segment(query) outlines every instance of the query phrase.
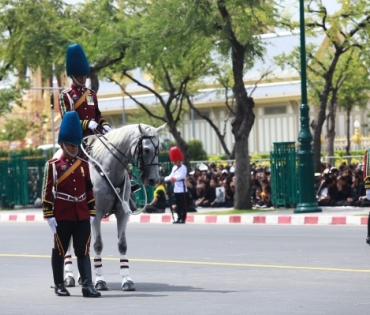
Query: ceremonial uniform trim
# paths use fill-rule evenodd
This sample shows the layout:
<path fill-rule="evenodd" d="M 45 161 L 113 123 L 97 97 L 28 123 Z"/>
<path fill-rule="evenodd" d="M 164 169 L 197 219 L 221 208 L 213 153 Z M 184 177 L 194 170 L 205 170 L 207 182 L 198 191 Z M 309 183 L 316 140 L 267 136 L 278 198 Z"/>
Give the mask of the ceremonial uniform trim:
<path fill-rule="evenodd" d="M 59 96 L 59 106 L 61 117 L 63 118 L 66 112 L 74 110 L 78 113 L 80 120 L 81 127 L 83 131 L 83 138 L 91 134 L 91 132 L 88 125 L 91 120 L 94 120 L 100 124 L 101 126 L 107 124 L 99 109 L 98 104 L 97 96 L 95 92 L 88 88 L 82 88 L 75 86 L 73 83 L 70 88 L 63 91 Z M 81 105 L 77 107 L 76 106 L 80 99 L 82 100 Z M 82 96 L 86 93 L 85 97 Z"/>
<path fill-rule="evenodd" d="M 61 220 L 74 221 L 90 220 L 90 216 L 95 216 L 95 201 L 93 193 L 90 175 L 89 166 L 87 162 L 79 159 L 80 165 L 71 172 L 63 181 L 58 183 L 58 179 L 70 169 L 76 162 L 73 160 L 68 160 L 62 155 L 60 159 L 49 160 L 45 165 L 42 194 L 44 218 L 55 217 L 57 221 Z"/>

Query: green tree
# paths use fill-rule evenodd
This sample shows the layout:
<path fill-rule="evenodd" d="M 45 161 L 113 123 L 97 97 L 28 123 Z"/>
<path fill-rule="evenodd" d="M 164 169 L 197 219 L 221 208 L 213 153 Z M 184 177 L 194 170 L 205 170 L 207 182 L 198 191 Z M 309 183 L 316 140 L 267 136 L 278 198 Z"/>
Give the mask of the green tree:
<path fill-rule="evenodd" d="M 34 0 L 30 1 L 0 0 L 0 59 L 2 63 L 0 67 L 0 79 L 2 72 L 12 72 L 16 74 L 19 80 L 28 80 L 26 73 L 28 68 L 34 70 L 40 68 L 42 72 L 44 85 L 51 86 L 53 74 L 58 78 L 59 86 L 61 85 L 61 76 L 65 71 L 65 53 L 68 45 L 76 42 L 82 44 L 87 55 L 91 66 L 90 77 L 93 89 L 97 91 L 99 87 L 98 73 L 103 69 L 117 62 L 123 58 L 126 44 L 124 34 L 125 24 L 123 20 L 124 14 L 121 9 L 116 7 L 115 1 L 101 0 L 88 1 L 72 5 L 67 4 L 60 0 Z"/>
<path fill-rule="evenodd" d="M 10 119 L 5 121 L 3 128 L 0 132 L 0 140 L 3 141 L 8 141 L 8 150 L 10 147 L 10 145 L 12 141 L 20 141 L 25 139 L 26 135 L 30 128 L 30 126 L 29 122 L 23 119 Z"/>
<path fill-rule="evenodd" d="M 346 154 L 347 156 L 350 155 L 351 140 L 350 133 L 350 115 L 352 111 L 355 106 L 359 106 L 361 108 L 365 108 L 368 101 L 369 91 L 369 87 L 368 74 L 369 64 L 367 59 L 360 55 L 358 50 L 355 50 L 352 58 L 351 65 L 347 72 L 347 77 L 342 86 L 339 93 L 337 102 L 339 107 L 343 108 L 346 112 L 346 133 L 347 137 Z"/>
<path fill-rule="evenodd" d="M 106 77 L 111 78 L 113 73 L 117 73 L 128 78 L 135 84 L 153 94 L 163 111 L 158 111 L 156 106 L 142 102 L 125 89 L 124 93 L 130 98 L 151 117 L 167 124 L 169 131 L 184 154 L 184 163 L 189 166 L 188 146 L 178 129 L 178 125 L 182 122 L 184 112 L 189 109 L 186 100 L 188 87 L 208 71 L 207 63 L 210 59 L 209 54 L 209 42 L 200 40 L 200 35 L 189 30 L 189 25 L 192 24 L 191 17 L 197 9 L 197 4 L 189 2 L 181 4 L 177 1 L 166 1 L 162 0 L 150 3 L 146 1 L 126 1 L 125 11 L 128 15 L 125 19 L 127 28 L 127 34 L 129 34 L 128 46 L 125 51 L 125 56 L 122 62 L 111 66 L 109 74 L 106 68 L 104 72 Z M 130 71 L 138 68 L 151 77 L 151 82 L 140 80 L 133 76 Z"/>
<path fill-rule="evenodd" d="M 7 113 L 11 112 L 12 106 L 15 103 L 19 105 L 21 105 L 21 99 L 23 95 L 22 90 L 18 88 L 15 86 L 9 86 L 9 87 L 2 89 L 0 89 L 0 116 L 2 116 Z"/>
<path fill-rule="evenodd" d="M 159 86 L 161 91 L 167 92 L 166 99 L 152 86 L 147 86 L 129 76 L 135 83 L 153 93 L 165 110 L 165 117 L 158 116 L 146 106 L 137 102 L 151 116 L 167 122 L 170 131 L 177 143 L 184 152 L 186 161 L 188 161 L 187 145 L 177 130 L 177 124 L 186 105 L 184 103 L 201 84 L 200 79 L 210 75 L 217 67 L 217 63 L 214 59 L 215 54 L 226 57 L 231 66 L 233 82 L 233 95 L 235 99 L 235 118 L 232 124 L 232 129 L 235 139 L 235 155 L 237 168 L 236 187 L 237 187 L 235 207 L 239 209 L 246 209 L 251 207 L 250 188 L 250 168 L 248 148 L 248 138 L 254 122 L 253 101 L 246 91 L 244 85 L 243 77 L 247 68 L 252 65 L 255 57 L 261 55 L 260 37 L 254 35 L 263 33 L 267 25 L 272 25 L 273 5 L 272 1 L 244 1 L 240 0 L 196 1 L 191 0 L 185 1 L 175 0 L 169 1 L 159 0 L 154 2 L 141 1 L 129 2 L 130 6 L 126 8 L 128 12 L 134 12 L 128 26 L 128 32 L 132 37 L 129 47 L 126 51 L 125 63 L 127 70 L 122 72 L 125 76 L 130 69 L 138 67 L 152 75 L 154 85 Z"/>
<path fill-rule="evenodd" d="M 204 150 L 202 141 L 194 139 L 189 141 L 188 142 L 189 152 L 189 156 L 192 161 L 203 161 L 208 159 L 208 157 L 206 151 Z"/>
<path fill-rule="evenodd" d="M 313 124 L 313 145 L 315 168 L 316 171 L 320 171 L 321 134 L 324 122 L 328 118 L 328 135 L 329 151 L 333 151 L 332 147 L 335 134 L 335 113 L 340 90 L 342 85 L 350 77 L 347 73 L 352 67 L 350 61 L 356 59 L 349 56 L 357 50 L 356 54 L 361 55 L 368 54 L 368 42 L 367 38 L 370 25 L 370 5 L 368 1 L 364 0 L 359 0 L 354 2 L 348 1 L 340 1 L 342 5 L 341 9 L 331 15 L 327 9 L 323 4 L 321 0 L 313 0 L 308 3 L 305 10 L 307 12 L 306 27 L 306 32 L 307 36 L 317 36 L 321 34 L 325 34 L 324 49 L 317 54 L 317 47 L 307 46 L 307 64 L 309 79 L 309 83 L 312 90 L 310 94 L 314 103 L 316 98 L 318 106 L 318 111 Z M 292 54 L 293 58 L 287 58 L 285 62 L 297 65 L 299 61 L 297 50 Z M 297 23 L 292 23 L 291 28 L 298 28 Z"/>
<path fill-rule="evenodd" d="M 64 65 L 61 56 L 65 55 L 65 48 L 68 41 L 68 35 L 64 31 L 69 24 L 65 17 L 65 10 L 67 5 L 63 1 L 57 0 L 34 0 L 30 1 L 0 0 L 0 30 L 1 58 L 4 64 L 8 66 L 10 70 L 15 71 L 19 79 L 26 79 L 26 72 L 28 67 L 34 70 L 40 67 L 44 76 L 48 78 L 53 74 L 52 64 L 60 72 Z"/>

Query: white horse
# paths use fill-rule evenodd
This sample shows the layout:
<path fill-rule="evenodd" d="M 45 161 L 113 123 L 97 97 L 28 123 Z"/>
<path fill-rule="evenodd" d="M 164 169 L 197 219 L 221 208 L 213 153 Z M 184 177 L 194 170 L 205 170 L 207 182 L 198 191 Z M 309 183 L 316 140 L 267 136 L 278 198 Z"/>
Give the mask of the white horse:
<path fill-rule="evenodd" d="M 94 247 L 95 255 L 94 259 L 95 279 L 95 286 L 97 290 L 108 290 L 103 274 L 102 257 L 103 244 L 101 233 L 101 219 L 112 214 L 116 215 L 118 234 L 118 248 L 120 255 L 120 270 L 122 290 L 134 292 L 135 288 L 129 272 L 129 262 L 127 256 L 126 228 L 129 214 L 131 214 L 129 203 L 131 191 L 131 175 L 127 165 L 131 163 L 137 167 L 140 172 L 140 179 L 143 184 L 153 186 L 160 180 L 158 158 L 160 148 L 159 134 L 166 125 L 155 128 L 151 126 L 142 124 L 134 124 L 115 129 L 95 140 L 89 153 L 90 170 L 96 206 L 96 216 L 93 223 Z M 74 286 L 74 280 L 70 249 L 65 256 L 65 277 L 67 286 Z"/>

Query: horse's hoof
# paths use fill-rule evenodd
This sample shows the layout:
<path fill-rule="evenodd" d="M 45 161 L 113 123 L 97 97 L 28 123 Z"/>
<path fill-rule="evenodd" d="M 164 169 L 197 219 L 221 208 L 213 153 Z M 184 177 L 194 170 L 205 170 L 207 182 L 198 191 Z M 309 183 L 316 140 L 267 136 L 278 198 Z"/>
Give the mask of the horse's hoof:
<path fill-rule="evenodd" d="M 124 283 L 122 287 L 122 290 L 125 291 L 134 291 L 136 290 L 134 286 L 134 283 L 132 281 L 128 281 Z"/>
<path fill-rule="evenodd" d="M 107 285 L 105 281 L 99 280 L 101 281 L 98 281 L 95 285 L 95 289 L 101 291 L 107 291 L 108 289 Z"/>
<path fill-rule="evenodd" d="M 65 285 L 65 287 L 75 287 L 75 279 L 73 277 L 69 276 L 65 279 L 64 283 Z"/>

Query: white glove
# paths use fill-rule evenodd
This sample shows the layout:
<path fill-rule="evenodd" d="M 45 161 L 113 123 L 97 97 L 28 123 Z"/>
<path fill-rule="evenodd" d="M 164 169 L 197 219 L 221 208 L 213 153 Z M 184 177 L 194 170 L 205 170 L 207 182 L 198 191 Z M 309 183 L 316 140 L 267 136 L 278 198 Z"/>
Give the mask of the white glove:
<path fill-rule="evenodd" d="M 108 132 L 112 130 L 112 128 L 108 125 L 104 125 L 103 128 Z"/>
<path fill-rule="evenodd" d="M 47 218 L 47 221 L 49 226 L 53 233 L 54 234 L 56 234 L 56 229 L 57 223 L 55 217 L 51 217 L 53 218 Z"/>
<path fill-rule="evenodd" d="M 96 121 L 92 120 L 88 123 L 88 128 L 92 130 L 95 130 L 97 128 L 98 124 Z"/>
<path fill-rule="evenodd" d="M 95 217 L 91 216 L 90 217 L 90 224 L 92 225 L 94 221 Z"/>

